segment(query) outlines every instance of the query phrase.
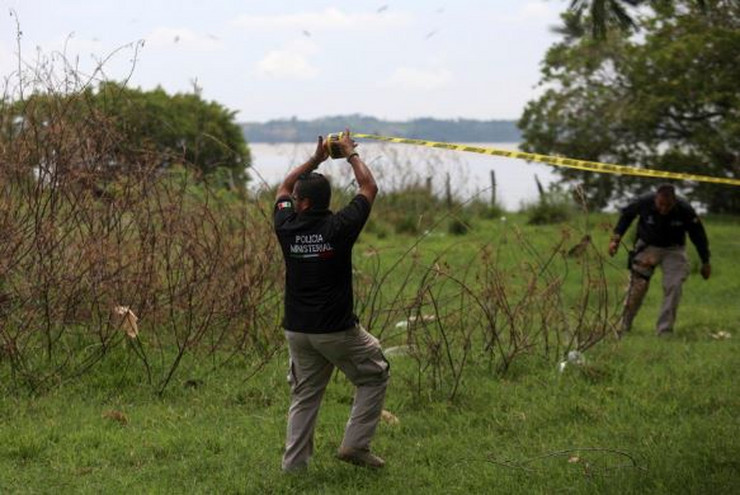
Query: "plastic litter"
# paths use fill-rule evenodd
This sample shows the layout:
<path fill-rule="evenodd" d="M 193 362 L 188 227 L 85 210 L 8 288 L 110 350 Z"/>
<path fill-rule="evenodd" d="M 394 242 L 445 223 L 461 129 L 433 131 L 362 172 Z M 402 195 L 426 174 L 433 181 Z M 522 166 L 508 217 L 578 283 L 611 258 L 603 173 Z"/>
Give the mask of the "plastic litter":
<path fill-rule="evenodd" d="M 400 422 L 399 418 L 387 410 L 382 410 L 381 416 L 381 420 L 385 423 L 391 425 L 396 425 L 400 424 Z"/>
<path fill-rule="evenodd" d="M 113 321 L 116 326 L 123 331 L 124 331 L 129 338 L 133 339 L 137 338 L 139 332 L 137 323 L 138 317 L 133 313 L 129 307 L 125 306 L 115 306 L 112 310 Z"/>
<path fill-rule="evenodd" d="M 407 356 L 414 353 L 416 350 L 415 346 L 411 345 L 400 345 L 398 346 L 390 347 L 384 350 L 383 353 L 386 357 Z"/>
<path fill-rule="evenodd" d="M 567 353 L 566 358 L 558 363 L 558 370 L 561 374 L 564 371 L 568 364 L 579 366 L 585 365 L 586 361 L 585 356 L 580 351 L 572 350 Z"/>
<path fill-rule="evenodd" d="M 731 334 L 729 332 L 725 331 L 718 331 L 718 332 L 710 334 L 710 336 L 716 340 L 722 340 L 729 339 L 731 338 Z"/>

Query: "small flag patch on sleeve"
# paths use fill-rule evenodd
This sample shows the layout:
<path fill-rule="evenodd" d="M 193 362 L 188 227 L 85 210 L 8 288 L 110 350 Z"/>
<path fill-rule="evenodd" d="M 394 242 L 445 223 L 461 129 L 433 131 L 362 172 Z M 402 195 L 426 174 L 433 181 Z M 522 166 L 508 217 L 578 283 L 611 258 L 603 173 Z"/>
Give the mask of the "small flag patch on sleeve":
<path fill-rule="evenodd" d="M 277 204 L 278 209 L 281 210 L 287 208 L 291 208 L 292 206 L 292 202 L 290 201 L 282 201 Z"/>

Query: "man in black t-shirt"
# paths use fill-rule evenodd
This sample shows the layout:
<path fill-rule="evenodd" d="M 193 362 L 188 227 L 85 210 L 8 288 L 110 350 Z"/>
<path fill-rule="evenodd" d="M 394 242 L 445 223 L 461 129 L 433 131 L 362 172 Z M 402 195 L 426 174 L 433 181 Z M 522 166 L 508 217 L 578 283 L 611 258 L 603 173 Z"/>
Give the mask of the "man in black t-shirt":
<path fill-rule="evenodd" d="M 389 374 L 389 366 L 383 355 L 378 340 L 362 328 L 353 310 L 352 263 L 352 249 L 368 217 L 377 192 L 377 187 L 372 174 L 355 149 L 348 129 L 335 144 L 352 167 L 360 191 L 349 204 L 335 214 L 329 210 L 331 191 L 330 184 L 324 176 L 313 172 L 329 156 L 322 137 L 318 138 L 316 150 L 308 161 L 290 172 L 278 189 L 274 213 L 274 227 L 283 253 L 286 271 L 283 325 L 290 352 L 289 382 L 291 386 L 291 402 L 282 467 L 286 471 L 296 471 L 307 467 L 312 453 L 314 428 L 323 394 L 335 367 L 339 368 L 356 387 L 352 410 L 338 454 L 339 459 L 362 466 L 377 468 L 384 466 L 384 460 L 370 452 L 370 443 L 380 418 Z"/>
<path fill-rule="evenodd" d="M 658 187 L 656 192 L 639 197 L 622 209 L 609 246 L 609 255 L 615 256 L 622 238 L 635 217 L 639 216 L 636 243 L 629 256 L 630 281 L 621 322 L 620 335 L 630 330 L 633 320 L 641 305 L 656 266 L 662 266 L 664 297 L 656 327 L 658 335 L 669 335 L 673 330 L 678 306 L 682 291 L 682 285 L 689 272 L 689 264 L 685 249 L 686 233 L 695 246 L 702 261 L 701 274 L 705 280 L 711 276 L 710 253 L 707 237 L 703 226 L 693 207 L 686 201 L 676 197 L 675 188 L 668 183 Z"/>

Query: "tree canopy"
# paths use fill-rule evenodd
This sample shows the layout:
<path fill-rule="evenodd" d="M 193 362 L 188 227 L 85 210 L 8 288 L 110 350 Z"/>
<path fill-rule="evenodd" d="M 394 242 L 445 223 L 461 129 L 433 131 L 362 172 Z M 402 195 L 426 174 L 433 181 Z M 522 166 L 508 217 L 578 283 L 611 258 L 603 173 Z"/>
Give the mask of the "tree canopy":
<path fill-rule="evenodd" d="M 98 146 L 109 137 L 101 133 L 114 134 L 115 145 L 106 147 L 106 165 L 120 169 L 134 165 L 128 157 L 143 153 L 153 156 L 162 169 L 176 164 L 195 168 L 205 177 L 217 175 L 222 185 L 242 190 L 248 178 L 247 169 L 250 165 L 250 153 L 241 128 L 234 120 L 236 114 L 218 103 L 205 101 L 196 93 L 168 95 L 161 87 L 150 91 L 131 88 L 116 82 L 103 82 L 98 86 L 67 94 L 49 92 L 36 94 L 15 103 L 11 108 L 14 118 L 3 120 L 23 123 L 20 127 L 34 130 L 64 127 L 71 129 L 84 129 L 87 134 L 91 127 L 105 128 L 90 139 Z"/>
<path fill-rule="evenodd" d="M 628 37 L 616 31 L 609 32 L 603 40 L 584 36 L 571 21 L 573 12 L 564 13 L 563 40 L 550 48 L 543 62 L 541 84 L 543 92 L 539 98 L 528 103 L 518 123 L 523 133 L 522 149 L 540 153 L 554 153 L 577 158 L 715 176 L 740 178 L 740 90 L 736 82 L 740 79 L 740 5 L 735 2 L 705 2 L 706 6 L 690 0 L 655 3 L 650 11 L 637 21 L 639 30 L 635 35 Z M 583 185 L 586 194 L 595 206 L 602 207 L 619 194 L 644 190 L 655 185 L 644 179 L 599 175 L 570 170 L 559 170 L 564 181 Z M 736 188 L 700 183 L 684 184 L 680 188 L 715 212 L 740 212 L 740 191 Z"/>
<path fill-rule="evenodd" d="M 603 39 L 611 28 L 627 32 L 637 28 L 633 12 L 635 8 L 647 5 L 662 5 L 669 4 L 673 0 L 570 0 L 569 10 L 572 14 L 571 21 L 580 24 L 585 35 L 586 28 L 590 28 L 591 35 L 597 39 Z M 693 0 L 694 4 L 703 11 L 707 8 L 709 0 Z M 714 0 L 718 1 L 737 1 L 735 0 Z"/>

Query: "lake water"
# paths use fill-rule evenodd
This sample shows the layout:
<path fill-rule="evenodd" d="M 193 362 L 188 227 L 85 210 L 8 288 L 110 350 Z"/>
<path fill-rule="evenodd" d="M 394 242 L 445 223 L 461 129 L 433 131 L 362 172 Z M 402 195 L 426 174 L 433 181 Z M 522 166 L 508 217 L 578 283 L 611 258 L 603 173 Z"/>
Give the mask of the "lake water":
<path fill-rule="evenodd" d="M 457 198 L 465 200 L 477 194 L 486 202 L 491 199 L 491 171 L 495 173 L 497 201 L 508 210 L 518 210 L 523 202 L 535 201 L 538 195 L 535 174 L 545 187 L 557 179 L 551 166 L 518 160 L 479 154 L 436 149 L 411 145 L 375 142 L 359 140 L 358 151 L 371 169 L 382 191 L 396 189 L 415 183 L 423 184 L 431 177 L 433 191 L 440 196 L 445 195 L 446 179 L 449 173 L 451 190 Z M 291 168 L 305 161 L 315 150 L 316 143 L 277 144 L 261 143 L 250 143 L 253 164 L 250 173 L 252 177 L 251 188 L 277 185 Z M 350 186 L 353 178 L 351 167 L 343 160 L 329 160 L 320 166 L 319 171 L 330 177 L 335 187 Z M 517 149 L 517 143 L 474 143 L 479 147 L 490 147 L 511 150 Z"/>

